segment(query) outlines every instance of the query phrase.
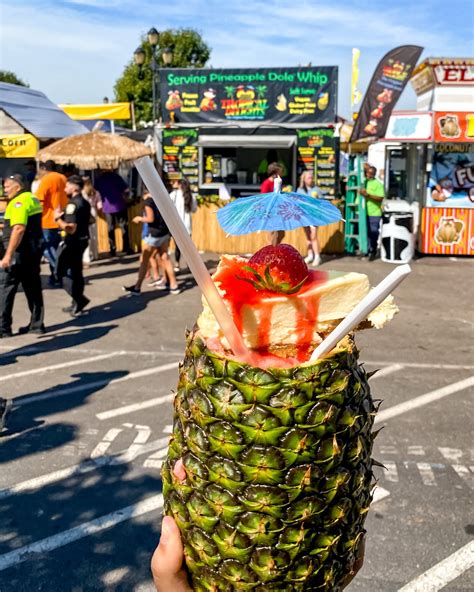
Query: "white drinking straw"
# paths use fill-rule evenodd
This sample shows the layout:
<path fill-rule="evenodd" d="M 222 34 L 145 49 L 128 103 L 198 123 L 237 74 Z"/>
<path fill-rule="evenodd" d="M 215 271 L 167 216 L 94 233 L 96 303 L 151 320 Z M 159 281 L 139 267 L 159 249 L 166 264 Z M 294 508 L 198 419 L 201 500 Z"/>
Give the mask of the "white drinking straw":
<path fill-rule="evenodd" d="M 234 354 L 241 359 L 249 360 L 251 356 L 228 310 L 198 252 L 181 219 L 163 183 L 149 156 L 138 159 L 134 163 L 166 223 L 175 241 L 183 255 L 195 279 L 217 320 Z"/>
<path fill-rule="evenodd" d="M 365 320 L 372 311 L 402 282 L 411 271 L 410 265 L 406 264 L 395 269 L 363 298 L 355 308 L 349 313 L 314 351 L 310 359 L 312 363 L 333 349 L 341 339 L 345 336 L 360 323 Z"/>

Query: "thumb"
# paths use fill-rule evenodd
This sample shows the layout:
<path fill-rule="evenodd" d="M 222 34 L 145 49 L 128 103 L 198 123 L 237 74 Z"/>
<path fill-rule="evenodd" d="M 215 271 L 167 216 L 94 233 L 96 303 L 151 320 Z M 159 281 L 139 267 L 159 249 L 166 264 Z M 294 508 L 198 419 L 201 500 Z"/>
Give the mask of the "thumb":
<path fill-rule="evenodd" d="M 179 529 L 172 517 L 168 516 L 164 516 L 162 524 L 160 542 L 152 558 L 151 567 L 154 581 L 158 592 L 191 592 L 184 567 L 184 556 L 182 543 Z"/>

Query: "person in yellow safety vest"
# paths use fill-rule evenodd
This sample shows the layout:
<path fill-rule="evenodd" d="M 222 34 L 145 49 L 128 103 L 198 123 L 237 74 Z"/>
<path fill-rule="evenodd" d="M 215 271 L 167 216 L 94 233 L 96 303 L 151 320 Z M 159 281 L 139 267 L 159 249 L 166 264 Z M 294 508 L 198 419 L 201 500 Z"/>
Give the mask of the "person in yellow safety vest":
<path fill-rule="evenodd" d="M 43 238 L 41 225 L 42 207 L 38 199 L 29 192 L 24 190 L 24 182 L 21 175 L 17 174 L 11 176 L 4 181 L 4 187 L 8 202 L 5 213 L 0 264 L 0 338 L 12 337 L 12 313 L 15 296 L 20 283 L 25 294 L 31 315 L 29 324 L 19 328 L 19 334 L 34 333 L 44 333 L 44 308 L 40 272 L 40 266 L 43 249 Z"/>

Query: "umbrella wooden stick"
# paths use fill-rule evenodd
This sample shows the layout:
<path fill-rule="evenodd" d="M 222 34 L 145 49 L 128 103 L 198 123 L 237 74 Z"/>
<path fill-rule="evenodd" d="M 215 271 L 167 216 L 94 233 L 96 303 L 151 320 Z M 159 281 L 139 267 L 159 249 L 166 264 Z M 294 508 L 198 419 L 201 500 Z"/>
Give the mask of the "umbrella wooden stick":
<path fill-rule="evenodd" d="M 251 355 L 227 308 L 199 254 L 197 249 L 187 231 L 158 173 L 149 157 L 144 157 L 135 161 L 135 165 L 166 223 L 181 252 L 184 256 L 193 275 L 217 320 L 234 354 L 243 360 L 250 361 Z"/>

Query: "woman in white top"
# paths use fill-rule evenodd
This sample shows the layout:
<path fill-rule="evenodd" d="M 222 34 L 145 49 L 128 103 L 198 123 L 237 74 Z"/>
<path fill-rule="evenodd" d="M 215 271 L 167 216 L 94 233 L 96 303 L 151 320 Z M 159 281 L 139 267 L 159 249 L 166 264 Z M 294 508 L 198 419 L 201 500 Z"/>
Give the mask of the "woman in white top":
<path fill-rule="evenodd" d="M 190 236 L 192 233 L 192 215 L 197 209 L 197 203 L 191 191 L 190 184 L 188 180 L 184 177 L 180 180 L 174 181 L 172 185 L 173 190 L 170 194 L 171 199 L 174 203 L 180 217 Z M 176 264 L 174 269 L 176 272 L 180 270 L 180 265 L 181 253 L 178 246 L 175 244 L 175 260 Z"/>
<path fill-rule="evenodd" d="M 305 261 L 315 266 L 319 265 L 321 261 L 319 244 L 317 237 L 317 232 L 318 228 L 314 226 L 304 227 L 307 240 L 308 249 L 308 253 Z M 314 197 L 319 197 L 323 194 L 318 187 L 314 185 L 314 176 L 312 171 L 305 171 L 301 174 L 299 186 L 297 192 Z"/>

